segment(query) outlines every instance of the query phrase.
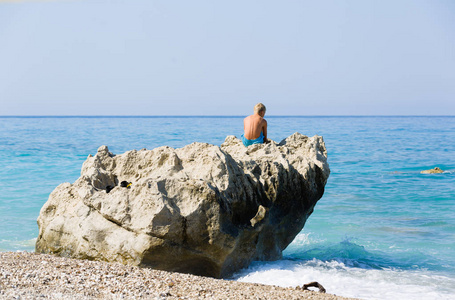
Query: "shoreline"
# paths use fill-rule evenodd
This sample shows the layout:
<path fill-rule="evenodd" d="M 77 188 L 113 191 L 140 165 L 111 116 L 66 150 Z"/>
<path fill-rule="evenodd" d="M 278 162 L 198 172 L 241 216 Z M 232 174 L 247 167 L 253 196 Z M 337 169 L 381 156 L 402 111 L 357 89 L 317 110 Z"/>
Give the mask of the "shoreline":
<path fill-rule="evenodd" d="M 31 299 L 39 298 L 50 299 L 117 299 L 121 298 L 132 299 L 140 298 L 145 299 L 313 299 L 317 300 L 346 299 L 354 299 L 313 291 L 304 291 L 298 288 L 276 286 L 242 282 L 197 276 L 189 274 L 175 273 L 152 269 L 98 261 L 81 260 L 31 252 L 0 252 L 0 298 Z"/>

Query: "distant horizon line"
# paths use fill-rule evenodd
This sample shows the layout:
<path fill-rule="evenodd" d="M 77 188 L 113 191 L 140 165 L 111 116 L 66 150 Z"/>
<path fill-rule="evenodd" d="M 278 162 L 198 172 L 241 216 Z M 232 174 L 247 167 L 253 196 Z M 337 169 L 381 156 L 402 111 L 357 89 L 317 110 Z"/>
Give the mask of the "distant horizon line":
<path fill-rule="evenodd" d="M 248 115 L 0 115 L 0 118 L 243 118 Z M 334 117 L 400 117 L 455 117 L 455 115 L 267 115 L 266 118 L 282 117 L 301 118 Z"/>

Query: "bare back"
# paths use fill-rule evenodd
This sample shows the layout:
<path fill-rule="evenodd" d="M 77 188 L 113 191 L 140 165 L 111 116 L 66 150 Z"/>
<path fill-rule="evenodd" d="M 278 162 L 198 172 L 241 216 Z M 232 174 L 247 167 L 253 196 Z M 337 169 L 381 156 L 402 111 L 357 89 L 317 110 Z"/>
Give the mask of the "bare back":
<path fill-rule="evenodd" d="M 251 140 L 259 138 L 261 133 L 262 132 L 264 136 L 264 143 L 267 139 L 267 121 L 259 114 L 255 113 L 255 114 L 249 116 L 244 119 L 244 137 L 247 139 Z"/>

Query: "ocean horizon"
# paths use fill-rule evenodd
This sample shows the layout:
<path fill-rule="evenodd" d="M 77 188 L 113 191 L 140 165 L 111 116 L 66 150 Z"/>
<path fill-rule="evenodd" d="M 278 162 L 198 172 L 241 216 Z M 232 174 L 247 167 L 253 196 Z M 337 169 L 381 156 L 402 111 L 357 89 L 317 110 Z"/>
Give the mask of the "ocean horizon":
<path fill-rule="evenodd" d="M 255 262 L 249 267 L 235 274 L 232 280 L 288 286 L 295 286 L 317 280 L 332 294 L 365 299 L 453 299 L 455 295 L 455 135 L 455 116 L 267 116 L 269 138 L 278 142 L 296 132 L 309 136 L 318 135 L 323 136 L 327 149 L 331 173 L 324 193 L 302 231 L 283 253 L 283 259 L 272 262 Z M 0 252 L 13 251 L 33 251 L 38 231 L 36 222 L 40 209 L 57 186 L 64 182 L 72 183 L 79 177 L 82 164 L 89 154 L 95 154 L 100 145 L 107 145 L 115 155 L 134 149 L 152 149 L 163 145 L 178 148 L 194 142 L 203 142 L 220 146 L 228 135 L 240 136 L 243 129 L 242 116 L 0 116 L 0 248 Z M 443 174 L 421 174 L 420 171 L 435 168 L 444 170 Z"/>
<path fill-rule="evenodd" d="M 245 118 L 247 115 L 0 115 L 0 118 Z M 415 118 L 440 117 L 444 118 L 447 117 L 451 118 L 455 116 L 455 115 L 269 115 L 267 114 L 265 118 L 335 118 L 380 118 L 385 117 L 396 118 L 394 117 L 403 118 Z"/>

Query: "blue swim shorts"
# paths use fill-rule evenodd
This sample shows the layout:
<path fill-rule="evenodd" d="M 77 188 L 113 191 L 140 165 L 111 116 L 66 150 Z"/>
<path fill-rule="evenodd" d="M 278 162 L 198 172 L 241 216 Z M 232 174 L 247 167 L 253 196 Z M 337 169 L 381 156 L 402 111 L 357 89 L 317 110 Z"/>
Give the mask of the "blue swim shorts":
<path fill-rule="evenodd" d="M 243 144 L 247 147 L 250 145 L 263 143 L 264 141 L 264 137 L 262 131 L 260 135 L 257 139 L 252 140 L 246 139 L 243 134 L 241 136 Z"/>

